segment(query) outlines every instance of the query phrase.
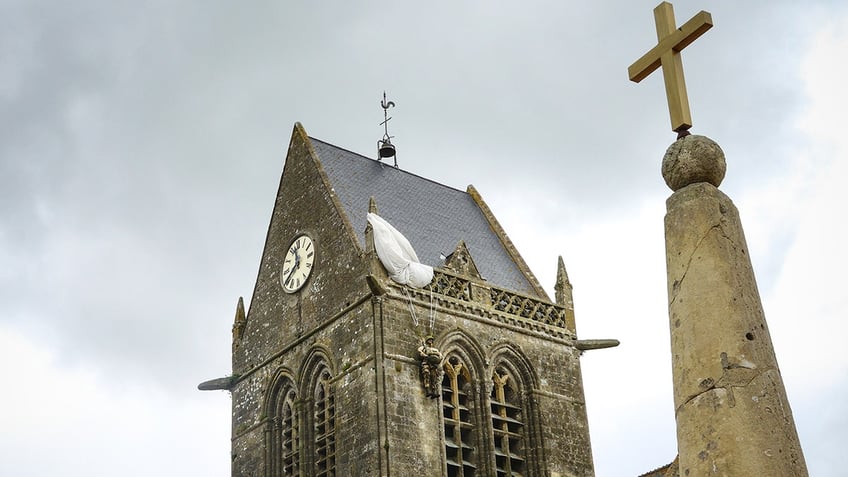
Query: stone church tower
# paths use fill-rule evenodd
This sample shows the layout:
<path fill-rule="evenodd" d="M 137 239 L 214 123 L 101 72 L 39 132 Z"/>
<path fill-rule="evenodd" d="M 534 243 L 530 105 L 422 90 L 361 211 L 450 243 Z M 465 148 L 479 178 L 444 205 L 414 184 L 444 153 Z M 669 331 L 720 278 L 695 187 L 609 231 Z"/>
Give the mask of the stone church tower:
<path fill-rule="evenodd" d="M 229 389 L 232 394 L 232 476 L 298 476 L 589 476 L 594 475 L 579 359 L 581 351 L 600 343 L 576 341 L 570 282 L 560 261 L 555 303 L 550 300 L 474 187 L 459 191 L 307 136 L 302 126 L 295 124 L 248 313 L 240 300 L 233 329 L 232 376 L 204 383 L 202 389 Z M 374 250 L 373 233 L 365 218 L 369 211 L 378 213 L 407 237 L 423 263 L 434 267 L 434 279 L 419 290 L 390 281 Z M 420 349 L 430 335 L 437 357 L 430 362 L 433 393 L 423 387 Z"/>

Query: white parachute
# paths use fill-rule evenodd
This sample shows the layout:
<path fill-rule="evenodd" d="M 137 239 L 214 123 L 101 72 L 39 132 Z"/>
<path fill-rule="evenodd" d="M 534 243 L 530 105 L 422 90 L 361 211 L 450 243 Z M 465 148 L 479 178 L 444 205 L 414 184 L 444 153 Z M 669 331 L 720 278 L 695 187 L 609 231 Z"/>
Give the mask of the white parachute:
<path fill-rule="evenodd" d="M 429 284 L 433 277 L 433 268 L 420 262 L 414 250 L 408 240 L 396 229 L 384 219 L 374 213 L 367 213 L 367 219 L 373 228 L 375 249 L 380 260 L 387 271 L 391 279 L 400 284 L 407 285 L 417 288 L 421 288 Z"/>

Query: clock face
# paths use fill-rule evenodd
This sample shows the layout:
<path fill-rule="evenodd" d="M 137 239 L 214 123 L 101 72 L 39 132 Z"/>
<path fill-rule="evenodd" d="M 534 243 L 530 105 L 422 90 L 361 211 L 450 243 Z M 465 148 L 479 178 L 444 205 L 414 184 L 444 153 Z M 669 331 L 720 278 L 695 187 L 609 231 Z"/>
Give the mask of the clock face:
<path fill-rule="evenodd" d="M 306 282 L 312 270 L 315 254 L 315 249 L 312 240 L 306 235 L 301 235 L 294 240 L 287 250 L 282 268 L 280 279 L 283 289 L 288 293 L 293 293 L 300 289 Z"/>

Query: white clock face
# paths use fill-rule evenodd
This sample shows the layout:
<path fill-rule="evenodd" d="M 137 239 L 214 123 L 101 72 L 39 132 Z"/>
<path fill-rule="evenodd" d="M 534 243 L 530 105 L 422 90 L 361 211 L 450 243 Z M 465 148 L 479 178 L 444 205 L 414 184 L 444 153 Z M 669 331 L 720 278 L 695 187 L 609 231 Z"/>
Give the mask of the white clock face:
<path fill-rule="evenodd" d="M 282 268 L 280 279 L 284 291 L 292 293 L 300 289 L 306 282 L 311 272 L 314 263 L 315 251 L 312 240 L 307 235 L 301 235 L 294 240 L 287 250 Z"/>

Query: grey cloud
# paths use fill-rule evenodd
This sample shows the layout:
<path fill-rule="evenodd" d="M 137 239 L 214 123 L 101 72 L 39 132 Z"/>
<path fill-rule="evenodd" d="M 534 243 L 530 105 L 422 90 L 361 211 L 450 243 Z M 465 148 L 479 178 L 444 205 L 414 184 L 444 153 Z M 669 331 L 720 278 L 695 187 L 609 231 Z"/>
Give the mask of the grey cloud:
<path fill-rule="evenodd" d="M 0 278 L 1 324 L 30 330 L 69 363 L 81 363 L 99 370 L 116 383 L 130 379 L 169 391 L 228 373 L 229 330 L 237 297 L 250 295 L 293 121 L 301 121 L 312 136 L 370 155 L 382 134 L 378 101 L 384 88 L 397 104 L 390 126 L 403 168 L 461 189 L 472 181 L 497 212 L 512 203 L 539 199 L 539 234 L 633 211 L 640 201 L 662 201 L 666 190 L 659 175 L 660 156 L 674 137 L 669 128 L 660 75 L 637 85 L 627 82 L 626 67 L 655 42 L 650 3 L 600 5 L 584 2 L 513 4 L 386 4 L 261 2 L 248 5 L 226 2 L 158 3 L 131 2 L 11 2 L 0 7 L 0 127 Z M 820 2 L 812 13 L 792 2 L 712 2 L 709 6 L 681 0 L 675 6 L 679 22 L 701 8 L 712 10 L 717 26 L 683 54 L 697 131 L 715 138 L 728 151 L 730 193 L 745 188 L 753 178 L 777 174 L 801 141 L 791 119 L 804 106 L 795 69 L 806 38 L 822 15 Z"/>

